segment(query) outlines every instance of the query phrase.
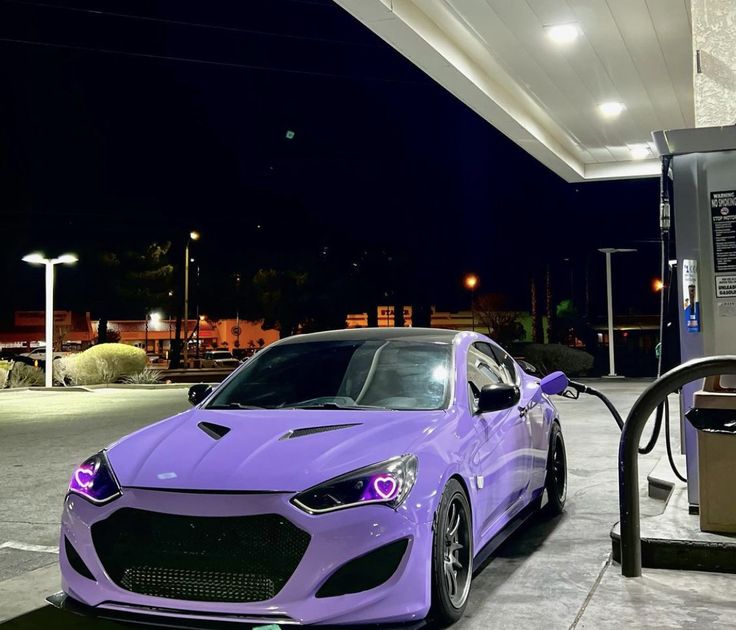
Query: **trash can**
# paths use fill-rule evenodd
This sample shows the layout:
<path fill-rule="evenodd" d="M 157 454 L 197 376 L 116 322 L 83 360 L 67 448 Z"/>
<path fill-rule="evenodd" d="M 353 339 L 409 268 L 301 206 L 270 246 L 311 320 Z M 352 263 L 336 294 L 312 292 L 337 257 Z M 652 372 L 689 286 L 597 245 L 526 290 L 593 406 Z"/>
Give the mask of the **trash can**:
<path fill-rule="evenodd" d="M 700 527 L 702 531 L 717 533 L 736 533 L 736 424 L 736 383 L 731 376 L 706 378 L 703 390 L 696 392 L 694 396 L 694 407 L 685 415 L 698 432 L 699 501 Z"/>

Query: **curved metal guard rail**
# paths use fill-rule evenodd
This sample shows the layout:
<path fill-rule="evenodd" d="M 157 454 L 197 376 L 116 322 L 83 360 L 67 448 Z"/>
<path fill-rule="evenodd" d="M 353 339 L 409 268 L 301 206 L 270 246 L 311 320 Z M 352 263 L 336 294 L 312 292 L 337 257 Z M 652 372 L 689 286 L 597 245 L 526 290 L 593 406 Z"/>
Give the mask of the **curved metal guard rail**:
<path fill-rule="evenodd" d="M 623 427 L 619 447 L 619 486 L 621 565 L 622 575 L 626 577 L 641 577 L 641 551 L 638 470 L 638 447 L 644 427 L 651 415 L 669 394 L 694 380 L 725 374 L 736 374 L 736 355 L 726 355 L 701 358 L 690 361 L 673 369 L 651 384 L 639 397 L 632 408 Z"/>

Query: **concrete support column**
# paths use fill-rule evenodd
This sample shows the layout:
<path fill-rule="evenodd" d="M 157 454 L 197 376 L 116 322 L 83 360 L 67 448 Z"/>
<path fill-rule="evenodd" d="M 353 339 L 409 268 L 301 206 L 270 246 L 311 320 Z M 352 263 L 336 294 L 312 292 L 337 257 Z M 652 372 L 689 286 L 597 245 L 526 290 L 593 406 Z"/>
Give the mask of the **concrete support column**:
<path fill-rule="evenodd" d="M 697 127 L 733 125 L 736 121 L 736 0 L 691 0 L 693 39 L 693 50 L 695 55 L 694 72 L 695 121 Z"/>

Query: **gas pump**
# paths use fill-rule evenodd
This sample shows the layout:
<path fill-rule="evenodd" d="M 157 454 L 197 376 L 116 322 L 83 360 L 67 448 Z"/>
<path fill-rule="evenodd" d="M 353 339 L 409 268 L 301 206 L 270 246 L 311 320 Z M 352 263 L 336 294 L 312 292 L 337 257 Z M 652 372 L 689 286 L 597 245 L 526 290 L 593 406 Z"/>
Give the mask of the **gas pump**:
<path fill-rule="evenodd" d="M 638 397 L 625 422 L 605 396 L 586 385 L 572 382 L 564 395 L 575 398 L 582 393 L 598 396 L 606 405 L 622 431 L 619 447 L 619 521 L 611 531 L 613 560 L 620 561 L 623 576 L 640 577 L 643 558 L 650 567 L 705 570 L 736 573 L 736 543 L 731 536 L 714 539 L 703 532 L 736 534 L 736 507 L 731 492 L 736 479 L 736 126 L 653 132 L 653 140 L 662 159 L 660 222 L 662 233 L 662 274 L 669 297 L 676 298 L 674 314 L 663 291 L 661 307 L 661 346 L 658 378 Z M 688 513 L 699 514 L 700 525 L 693 527 L 692 516 L 675 507 L 650 528 L 644 541 L 640 529 L 638 457 L 656 442 L 663 418 L 668 459 L 675 475 L 687 483 Z M 677 470 L 671 451 L 667 397 L 679 391 L 682 446 L 686 457 L 687 479 Z M 656 410 L 656 417 L 651 438 L 645 447 L 639 446 L 643 431 Z M 677 259 L 670 261 L 670 232 L 674 226 Z M 674 341 L 667 332 L 674 328 L 679 333 Z M 661 361 L 666 352 L 670 360 Z"/>
<path fill-rule="evenodd" d="M 657 149 L 669 171 L 673 189 L 672 204 L 677 261 L 671 289 L 676 292 L 680 312 L 679 321 L 680 362 L 715 355 L 736 354 L 736 126 L 659 131 L 651 134 Z M 687 470 L 688 498 L 691 513 L 697 513 L 700 504 L 697 430 L 682 416 L 681 422 Z M 681 391 L 681 416 L 695 406 L 695 393 L 702 389 L 702 381 L 684 385 Z M 669 222 L 669 213 L 663 202 L 662 216 Z M 727 382 L 721 384 L 720 390 L 729 389 Z"/>

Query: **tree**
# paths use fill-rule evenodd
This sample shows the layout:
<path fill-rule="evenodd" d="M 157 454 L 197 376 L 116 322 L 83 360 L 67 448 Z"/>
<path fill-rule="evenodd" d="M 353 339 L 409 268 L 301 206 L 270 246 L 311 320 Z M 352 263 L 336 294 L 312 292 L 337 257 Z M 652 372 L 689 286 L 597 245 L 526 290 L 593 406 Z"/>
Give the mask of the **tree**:
<path fill-rule="evenodd" d="M 107 325 L 110 315 L 129 317 L 137 319 L 145 317 L 148 312 L 155 308 L 165 308 L 170 311 L 171 293 L 173 286 L 173 266 L 168 259 L 171 246 L 169 242 L 160 243 L 153 242 L 146 245 L 141 250 L 131 249 L 103 252 L 98 260 L 101 271 L 98 275 L 99 283 L 95 291 L 95 304 L 99 321 L 98 330 L 98 343 L 104 343 L 111 340 Z"/>
<path fill-rule="evenodd" d="M 121 336 L 118 330 L 108 328 L 106 331 L 106 336 L 105 341 L 101 339 L 98 331 L 98 335 L 93 340 L 94 344 L 109 343 L 120 343 L 121 339 Z M 101 324 L 101 321 L 98 328 Z"/>
<path fill-rule="evenodd" d="M 555 310 L 556 316 L 554 323 L 555 328 L 554 333 L 555 339 L 570 346 L 574 345 L 575 339 L 581 340 L 589 352 L 594 352 L 597 346 L 597 336 L 595 331 L 588 321 L 579 313 L 572 300 L 563 300 L 557 306 Z"/>
<path fill-rule="evenodd" d="M 282 337 L 290 336 L 296 333 L 300 325 L 305 318 L 305 301 L 307 274 L 293 271 L 279 271 L 272 269 L 260 269 L 253 278 L 253 285 L 256 299 L 264 320 L 264 328 L 275 328 L 279 330 Z"/>
<path fill-rule="evenodd" d="M 516 311 L 500 310 L 502 300 L 497 295 L 485 294 L 477 297 L 474 302 L 475 315 L 479 325 L 486 328 L 489 336 L 503 346 L 507 346 L 513 342 L 521 340 L 525 337 L 525 330 L 519 319 L 520 314 Z"/>

